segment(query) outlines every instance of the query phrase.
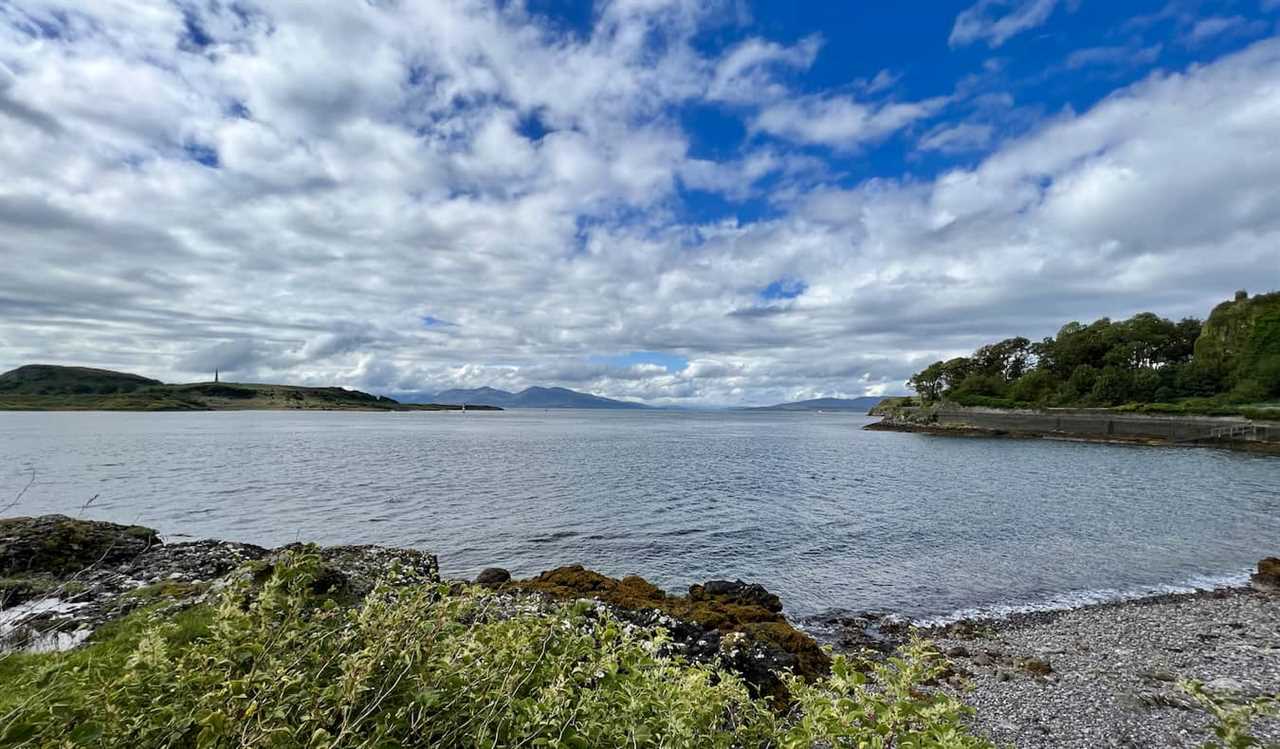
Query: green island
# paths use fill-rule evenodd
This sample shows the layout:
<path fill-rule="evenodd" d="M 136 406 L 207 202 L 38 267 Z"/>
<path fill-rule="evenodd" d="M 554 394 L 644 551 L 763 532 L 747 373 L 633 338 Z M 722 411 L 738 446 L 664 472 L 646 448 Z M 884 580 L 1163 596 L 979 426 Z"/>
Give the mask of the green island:
<path fill-rule="evenodd" d="M 23 366 L 0 374 L 0 410 L 59 411 L 199 411 L 222 410 L 351 410 L 374 411 L 443 411 L 464 410 L 460 405 L 402 403 L 390 398 L 344 388 L 220 382 L 169 384 L 133 374 L 93 368 L 35 364 Z M 492 406 L 467 406 L 466 410 L 503 410 Z"/>

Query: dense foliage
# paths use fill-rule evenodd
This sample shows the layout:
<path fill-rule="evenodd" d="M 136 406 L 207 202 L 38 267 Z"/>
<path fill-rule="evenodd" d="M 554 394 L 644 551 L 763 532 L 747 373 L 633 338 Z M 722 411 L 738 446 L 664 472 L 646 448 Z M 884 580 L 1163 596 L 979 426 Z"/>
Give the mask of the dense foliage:
<path fill-rule="evenodd" d="M 925 400 L 949 399 L 967 405 L 1016 406 L 1117 406 L 1123 404 L 1171 404 L 1190 401 L 1200 410 L 1228 404 L 1258 403 L 1280 398 L 1280 293 L 1253 296 L 1241 291 L 1234 300 L 1217 306 L 1206 323 L 1190 317 L 1176 322 L 1146 312 L 1116 323 L 1105 317 L 1088 325 L 1071 321 L 1054 335 L 1036 343 L 1018 336 L 979 348 L 972 356 L 936 362 L 912 377 L 908 383 Z"/>
<path fill-rule="evenodd" d="M 319 569 L 317 557 L 301 552 L 277 567 L 264 585 L 246 577 L 225 590 L 216 603 L 175 614 L 139 613 L 102 633 L 89 647 L 66 654 L 9 656 L 0 660 L 0 744 L 7 746 L 291 746 L 788 747 L 986 747 L 961 727 L 962 707 L 956 700 L 923 685 L 940 675 L 946 664 L 922 643 L 914 643 L 899 657 L 872 666 L 836 656 L 830 677 L 814 682 L 788 677 L 789 705 L 780 711 L 772 701 L 754 697 L 734 674 L 664 656 L 663 632 L 630 626 L 589 604 L 534 604 L 478 591 L 457 594 L 446 587 L 378 587 L 362 604 L 346 608 L 313 593 Z"/>

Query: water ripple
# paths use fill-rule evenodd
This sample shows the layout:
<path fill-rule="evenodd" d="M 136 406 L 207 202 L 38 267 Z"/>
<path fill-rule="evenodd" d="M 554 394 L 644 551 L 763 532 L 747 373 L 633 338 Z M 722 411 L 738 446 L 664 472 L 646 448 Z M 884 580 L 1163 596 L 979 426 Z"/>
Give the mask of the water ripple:
<path fill-rule="evenodd" d="M 490 414 L 422 414 L 402 419 L 360 413 L 72 414 L 0 414 L 0 497 L 17 495 L 35 467 L 39 479 L 14 512 L 80 514 L 85 497 L 100 495 L 84 515 L 153 526 L 170 536 L 222 537 L 269 545 L 305 540 L 414 546 L 438 553 L 445 574 L 464 576 L 496 564 L 524 576 L 564 564 L 581 563 L 611 575 L 640 574 L 673 591 L 713 577 L 759 580 L 782 596 L 791 614 L 805 615 L 828 609 L 896 611 L 910 616 L 944 618 L 961 611 L 1000 612 L 1177 588 L 1193 581 L 1233 579 L 1260 557 L 1280 552 L 1280 459 L 1215 451 L 980 439 L 953 440 L 860 430 L 866 419 L 856 416 L 738 413 L 505 412 Z"/>

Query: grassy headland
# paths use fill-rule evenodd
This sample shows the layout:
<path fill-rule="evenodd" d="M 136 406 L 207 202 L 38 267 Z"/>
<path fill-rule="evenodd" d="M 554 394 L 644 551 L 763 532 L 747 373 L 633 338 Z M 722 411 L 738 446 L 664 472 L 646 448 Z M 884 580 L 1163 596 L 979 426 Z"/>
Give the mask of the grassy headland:
<path fill-rule="evenodd" d="M 345 410 L 412 411 L 461 410 L 460 406 L 432 404 L 405 404 L 387 397 L 336 387 L 313 387 L 267 384 L 212 382 L 185 384 L 168 384 L 131 374 L 90 368 L 47 365 L 28 365 L 0 374 L 0 410 L 66 411 L 72 410 L 157 411 L 227 410 Z M 467 407 L 471 410 L 502 410 L 494 407 Z"/>

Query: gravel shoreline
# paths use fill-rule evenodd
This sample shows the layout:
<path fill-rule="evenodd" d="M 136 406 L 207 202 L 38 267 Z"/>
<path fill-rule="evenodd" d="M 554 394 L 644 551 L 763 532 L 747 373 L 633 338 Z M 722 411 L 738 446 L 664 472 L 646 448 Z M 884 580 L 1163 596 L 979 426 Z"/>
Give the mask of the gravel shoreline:
<path fill-rule="evenodd" d="M 971 721 L 975 729 L 1002 745 L 1029 749 L 1071 747 L 1198 747 L 1211 737 L 1209 716 L 1178 686 L 1181 680 L 1199 680 L 1215 693 L 1239 699 L 1280 694 L 1280 595 L 1242 587 L 1092 605 L 1078 609 L 1017 614 L 1001 620 L 974 620 L 919 630 L 953 660 L 958 674 L 947 686 L 978 711 Z M 1266 745 L 1280 742 L 1280 719 L 1255 722 L 1253 734 Z"/>

